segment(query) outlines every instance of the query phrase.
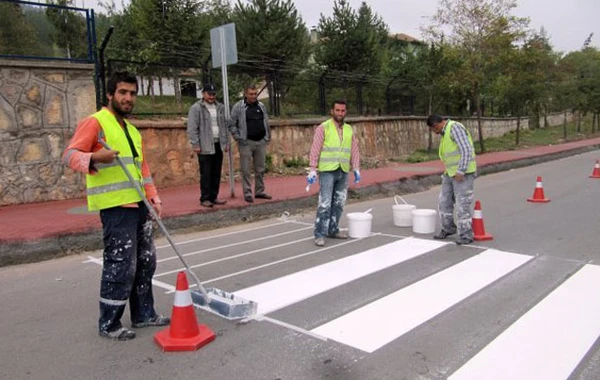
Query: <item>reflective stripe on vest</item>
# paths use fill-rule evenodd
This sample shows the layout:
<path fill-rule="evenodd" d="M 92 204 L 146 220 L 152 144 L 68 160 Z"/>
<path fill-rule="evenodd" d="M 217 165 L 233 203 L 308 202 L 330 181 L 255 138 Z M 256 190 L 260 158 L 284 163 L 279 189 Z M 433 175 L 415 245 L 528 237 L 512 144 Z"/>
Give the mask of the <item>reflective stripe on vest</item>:
<path fill-rule="evenodd" d="M 451 132 L 453 127 L 456 123 L 455 121 L 449 120 L 447 124 L 439 146 L 439 156 L 445 166 L 445 172 L 448 176 L 452 177 L 456 174 L 461 157 L 459 148 L 457 143 L 454 142 L 451 137 Z M 466 173 L 474 173 L 476 169 L 475 152 L 472 139 L 468 129 L 464 127 L 468 137 L 468 140 L 473 152 L 467 167 Z"/>
<path fill-rule="evenodd" d="M 141 202 L 141 198 L 116 160 L 111 163 L 105 164 L 98 163 L 94 165 L 99 172 L 86 176 L 88 209 L 91 211 L 105 209 L 131 203 Z M 97 119 L 102 129 L 98 137 L 104 138 L 109 146 L 114 150 L 119 151 L 119 156 L 135 180 L 139 181 L 143 191 L 143 183 L 151 183 L 151 179 L 142 178 L 141 167 L 143 160 L 141 145 L 141 135 L 137 129 L 125 119 L 127 128 L 139 157 L 134 158 L 124 131 L 114 115 L 106 109 L 102 109 L 91 116 Z"/>
<path fill-rule="evenodd" d="M 319 161 L 318 168 L 320 172 L 330 171 L 334 171 L 341 167 L 342 170 L 347 173 L 350 169 L 350 163 L 353 131 L 351 126 L 347 124 L 343 125 L 342 141 L 340 141 L 337 127 L 333 121 L 333 119 L 329 119 L 323 124 L 324 130 L 324 139 Z"/>

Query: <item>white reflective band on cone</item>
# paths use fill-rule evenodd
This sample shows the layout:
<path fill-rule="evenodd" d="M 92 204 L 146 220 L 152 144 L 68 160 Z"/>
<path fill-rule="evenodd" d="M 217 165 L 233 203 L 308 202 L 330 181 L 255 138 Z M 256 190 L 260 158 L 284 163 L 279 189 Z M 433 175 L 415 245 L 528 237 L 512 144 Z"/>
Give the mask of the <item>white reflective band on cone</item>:
<path fill-rule="evenodd" d="M 482 219 L 482 211 L 480 210 L 474 210 L 473 218 L 476 219 Z"/>
<path fill-rule="evenodd" d="M 542 188 L 543 186 L 542 187 L 542 182 L 536 182 L 536 188 Z"/>
<path fill-rule="evenodd" d="M 192 300 L 191 295 L 189 289 L 188 290 L 182 291 L 176 291 L 175 293 L 174 306 L 177 307 L 182 307 L 191 306 L 192 304 Z"/>

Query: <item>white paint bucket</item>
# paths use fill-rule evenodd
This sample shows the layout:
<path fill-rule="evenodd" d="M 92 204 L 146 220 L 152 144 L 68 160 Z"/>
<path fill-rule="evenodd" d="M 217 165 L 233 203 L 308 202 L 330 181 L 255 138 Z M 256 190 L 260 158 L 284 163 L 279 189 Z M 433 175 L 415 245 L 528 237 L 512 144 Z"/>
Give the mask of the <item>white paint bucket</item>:
<path fill-rule="evenodd" d="M 394 199 L 396 204 L 392 206 L 393 216 L 394 225 L 400 227 L 411 227 L 413 224 L 413 218 L 412 211 L 416 209 L 415 205 L 408 204 L 403 198 L 399 196 L 395 196 Z M 405 204 L 399 204 L 397 199 L 399 199 Z"/>
<path fill-rule="evenodd" d="M 432 209 L 417 209 L 412 211 L 413 219 L 413 233 L 427 234 L 434 233 L 436 228 L 437 215 L 437 211 Z"/>
<path fill-rule="evenodd" d="M 347 214 L 348 224 L 348 236 L 354 238 L 362 238 L 370 236 L 373 216 L 369 212 L 372 210 L 370 209 L 365 212 L 353 213 Z"/>

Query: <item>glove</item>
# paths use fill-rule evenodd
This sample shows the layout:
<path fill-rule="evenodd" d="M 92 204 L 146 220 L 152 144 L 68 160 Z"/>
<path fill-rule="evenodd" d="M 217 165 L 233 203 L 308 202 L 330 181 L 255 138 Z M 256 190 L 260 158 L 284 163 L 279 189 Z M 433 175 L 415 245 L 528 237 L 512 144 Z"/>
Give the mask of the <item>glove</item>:
<path fill-rule="evenodd" d="M 307 176 L 307 184 L 310 185 L 314 184 L 316 181 L 316 172 L 315 170 L 311 170 Z"/>
<path fill-rule="evenodd" d="M 354 170 L 354 175 L 355 179 L 354 180 L 354 184 L 356 184 L 360 182 L 361 178 L 359 170 Z"/>

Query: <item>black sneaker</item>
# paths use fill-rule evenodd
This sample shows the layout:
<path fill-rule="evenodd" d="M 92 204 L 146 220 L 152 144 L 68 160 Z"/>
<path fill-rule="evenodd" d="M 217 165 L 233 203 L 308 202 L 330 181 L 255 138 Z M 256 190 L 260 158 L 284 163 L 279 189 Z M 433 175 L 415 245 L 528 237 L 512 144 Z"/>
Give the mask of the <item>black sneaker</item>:
<path fill-rule="evenodd" d="M 124 327 L 111 331 L 99 331 L 99 336 L 109 339 L 121 341 L 125 341 L 129 340 L 134 339 L 136 335 L 134 331 Z"/>
<path fill-rule="evenodd" d="M 165 326 L 170 324 L 170 318 L 159 314 L 158 313 L 155 317 L 149 320 L 141 322 L 137 322 L 133 323 L 132 321 L 132 327 L 135 328 L 141 328 L 151 326 Z"/>
<path fill-rule="evenodd" d="M 433 236 L 434 239 L 441 240 L 446 239 L 447 237 L 455 234 L 455 232 L 450 232 L 443 230 L 441 230 L 441 231 Z"/>
<path fill-rule="evenodd" d="M 272 199 L 272 196 L 266 193 L 261 193 L 263 194 L 257 194 L 256 193 L 255 198 L 259 199 L 263 199 L 268 200 Z"/>
<path fill-rule="evenodd" d="M 252 196 L 246 196 L 245 195 L 244 200 L 249 203 L 253 203 L 254 201 Z"/>

